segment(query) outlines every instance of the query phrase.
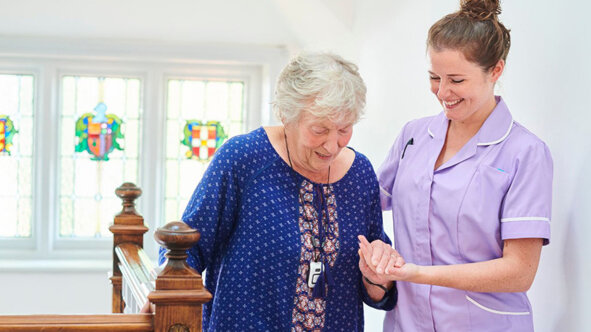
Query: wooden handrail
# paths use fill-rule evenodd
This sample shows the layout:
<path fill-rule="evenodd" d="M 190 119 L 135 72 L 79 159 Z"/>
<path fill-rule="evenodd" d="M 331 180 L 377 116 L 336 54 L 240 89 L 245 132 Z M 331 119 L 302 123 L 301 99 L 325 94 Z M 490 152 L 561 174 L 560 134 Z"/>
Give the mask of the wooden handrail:
<path fill-rule="evenodd" d="M 114 249 L 120 262 L 120 270 L 122 274 L 122 297 L 125 303 L 124 313 L 139 313 L 142 307 L 148 300 L 148 294 L 155 289 L 155 282 L 157 275 L 148 257 L 145 253 L 142 248 L 132 243 L 121 243 Z"/>
<path fill-rule="evenodd" d="M 154 331 L 152 314 L 109 314 L 105 315 L 22 315 L 0 316 L 0 331 L 21 332 L 21 331 L 66 332 L 82 331 L 86 332 L 97 331 L 111 331 L 115 332 L 119 331 L 148 332 Z"/>
<path fill-rule="evenodd" d="M 143 249 L 143 235 L 149 230 L 144 224 L 143 217 L 136 212 L 135 207 L 135 201 L 142 193 L 141 189 L 134 184 L 127 182 L 118 187 L 115 192 L 118 197 L 122 199 L 122 211 L 115 216 L 113 225 L 108 228 L 113 234 L 113 271 L 110 279 L 112 284 L 112 313 L 123 313 L 125 306 L 122 296 L 122 275 L 119 267 L 120 261 L 116 251 L 117 246 L 123 243 L 132 243 Z"/>

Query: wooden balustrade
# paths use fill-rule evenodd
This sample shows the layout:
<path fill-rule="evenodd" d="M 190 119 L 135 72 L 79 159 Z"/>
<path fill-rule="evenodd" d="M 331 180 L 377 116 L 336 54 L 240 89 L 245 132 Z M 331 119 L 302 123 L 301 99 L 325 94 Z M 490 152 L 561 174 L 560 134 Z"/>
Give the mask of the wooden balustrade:
<path fill-rule="evenodd" d="M 148 299 L 156 305 L 154 325 L 156 331 L 168 331 L 173 321 L 176 328 L 175 332 L 201 331 L 201 320 L 202 304 L 211 300 L 211 295 L 203 286 L 201 276 L 186 264 L 186 251 L 190 248 L 199 240 L 200 234 L 184 223 L 179 221 L 169 223 L 155 232 L 156 241 L 168 250 L 166 255 L 168 259 L 167 264 L 159 274 L 156 281 L 156 290 L 150 293 Z"/>
<path fill-rule="evenodd" d="M 143 248 L 143 235 L 149 230 L 144 224 L 143 217 L 136 212 L 135 205 L 135 201 L 142 193 L 141 189 L 132 183 L 123 183 L 115 192 L 118 197 L 122 199 L 122 203 L 123 207 L 121 212 L 115 216 L 114 223 L 109 229 L 113 234 L 113 262 L 111 282 L 112 286 L 112 313 L 124 313 L 125 304 L 122 298 L 122 275 L 120 269 L 120 260 L 115 249 L 121 244 L 126 243 L 133 244 L 140 248 Z"/>
<path fill-rule="evenodd" d="M 22 315 L 0 316 L 0 331 L 5 332 L 31 332 L 35 331 L 52 332 L 99 332 L 110 331 L 115 332 L 119 331 L 140 332 L 150 332 L 154 331 L 153 319 L 153 314 L 105 314 L 103 315 Z"/>
<path fill-rule="evenodd" d="M 125 183 L 116 190 L 117 196 L 123 200 L 123 210 L 114 217 L 114 224 L 109 228 L 113 234 L 113 271 L 111 279 L 112 291 L 112 314 L 100 315 L 20 315 L 0 316 L 0 332 L 25 331 L 63 332 L 78 331 L 105 331 L 188 332 L 201 331 L 201 305 L 211 299 L 211 295 L 203 286 L 201 276 L 186 264 L 187 252 L 199 239 L 199 233 L 182 222 L 170 222 L 155 232 L 156 241 L 167 249 L 167 264 L 156 277 L 149 260 L 143 250 L 143 236 L 149 229 L 143 225 L 143 219 L 135 209 L 135 201 L 141 194 L 141 190 L 132 183 Z M 137 311 L 137 306 L 142 304 L 146 297 L 155 305 L 155 312 L 151 314 L 127 314 L 122 288 L 124 284 L 128 285 L 132 294 L 126 297 L 133 296 L 135 308 L 131 311 Z"/>

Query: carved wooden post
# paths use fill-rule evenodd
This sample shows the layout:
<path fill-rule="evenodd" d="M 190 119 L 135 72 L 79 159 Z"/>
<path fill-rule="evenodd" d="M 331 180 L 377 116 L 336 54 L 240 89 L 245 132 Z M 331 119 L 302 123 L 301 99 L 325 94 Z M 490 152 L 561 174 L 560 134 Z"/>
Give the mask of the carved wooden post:
<path fill-rule="evenodd" d="M 121 212 L 115 216 L 114 223 L 109 229 L 113 234 L 113 274 L 110 279 L 113 287 L 112 308 L 112 313 L 123 313 L 125 305 L 121 295 L 122 283 L 122 279 L 121 272 L 119 268 L 119 260 L 115 252 L 115 248 L 120 244 L 126 242 L 134 243 L 143 248 L 143 236 L 148 230 L 143 221 L 143 217 L 139 215 L 135 209 L 134 202 L 142 193 L 141 189 L 134 184 L 126 182 L 121 185 L 115 192 L 118 197 L 122 199 L 122 203 L 123 207 Z"/>
<path fill-rule="evenodd" d="M 202 304 L 211 300 L 212 296 L 203 286 L 200 274 L 186 264 L 187 250 L 193 246 L 199 240 L 200 236 L 198 232 L 182 222 L 176 221 L 167 224 L 155 232 L 156 241 L 169 250 L 166 256 L 168 260 L 167 264 L 157 277 L 156 284 L 156 290 L 150 293 L 148 298 L 155 305 L 154 332 L 188 332 L 201 331 L 201 322 Z"/>

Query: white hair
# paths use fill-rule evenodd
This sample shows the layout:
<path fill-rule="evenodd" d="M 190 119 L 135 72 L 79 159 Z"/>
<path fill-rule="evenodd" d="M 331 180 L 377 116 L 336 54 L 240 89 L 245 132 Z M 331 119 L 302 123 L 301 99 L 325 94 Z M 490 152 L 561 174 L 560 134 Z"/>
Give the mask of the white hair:
<path fill-rule="evenodd" d="M 305 53 L 297 56 L 283 69 L 278 79 L 275 92 L 275 99 L 272 104 L 277 117 L 284 123 L 289 123 L 299 118 L 302 111 L 306 111 L 319 118 L 326 118 L 339 123 L 355 123 L 362 117 L 365 105 L 366 87 L 356 65 L 333 53 Z"/>

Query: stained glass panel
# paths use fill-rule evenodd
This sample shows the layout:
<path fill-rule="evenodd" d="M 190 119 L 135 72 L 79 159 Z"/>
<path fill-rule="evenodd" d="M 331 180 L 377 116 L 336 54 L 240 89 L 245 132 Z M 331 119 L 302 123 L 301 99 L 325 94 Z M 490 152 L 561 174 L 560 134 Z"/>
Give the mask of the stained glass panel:
<path fill-rule="evenodd" d="M 244 113 L 244 83 L 240 81 L 220 80 L 184 80 L 170 79 L 167 86 L 166 154 L 166 177 L 164 222 L 179 220 L 185 208 L 192 193 L 208 165 L 211 155 L 221 143 L 230 137 L 244 133 L 245 128 Z"/>
<path fill-rule="evenodd" d="M 30 75 L 0 74 L 0 216 L 0 237 L 30 237 L 32 233 L 32 215 L 31 217 L 33 175 L 32 164 L 34 129 L 33 125 L 34 93 L 34 77 Z"/>
<path fill-rule="evenodd" d="M 112 222 L 114 215 L 120 211 L 120 201 L 114 194 L 115 189 L 123 182 L 137 182 L 141 119 L 141 80 L 133 78 L 73 76 L 63 76 L 61 84 L 61 136 L 60 200 L 59 237 L 111 237 L 108 227 Z"/>

